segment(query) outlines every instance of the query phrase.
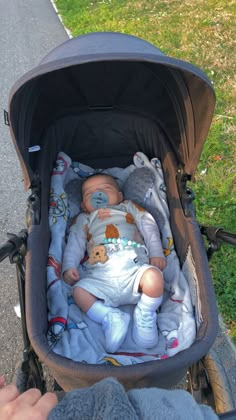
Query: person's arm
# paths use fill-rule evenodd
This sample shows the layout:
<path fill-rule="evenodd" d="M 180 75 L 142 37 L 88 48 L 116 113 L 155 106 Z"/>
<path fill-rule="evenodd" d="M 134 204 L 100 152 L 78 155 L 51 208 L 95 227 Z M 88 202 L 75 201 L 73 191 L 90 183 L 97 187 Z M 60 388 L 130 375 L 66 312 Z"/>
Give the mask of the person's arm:
<path fill-rule="evenodd" d="M 68 284 L 72 285 L 79 280 L 79 273 L 77 269 L 79 265 L 81 260 L 84 256 L 86 248 L 85 223 L 86 219 L 82 213 L 77 219 L 76 224 L 72 226 L 69 234 L 68 241 L 63 254 L 62 272 L 64 279 Z"/>
<path fill-rule="evenodd" d="M 164 258 L 163 248 L 162 245 L 159 228 L 158 227 L 153 217 L 150 213 L 146 212 L 145 212 L 141 218 L 138 227 L 143 236 L 145 244 L 149 252 L 149 256 L 152 257 L 158 256 Z"/>
<path fill-rule="evenodd" d="M 155 220 L 151 214 L 145 210 L 141 211 L 131 202 L 129 204 L 129 209 L 128 209 L 134 218 L 137 226 L 144 239 L 145 245 L 149 251 L 150 264 L 155 266 L 162 270 L 166 267 L 166 260 L 163 252 L 163 248 L 161 240 L 160 233 L 159 229 Z"/>
<path fill-rule="evenodd" d="M 155 266 L 162 270 L 166 267 L 166 261 L 163 250 L 159 229 L 154 219 L 150 213 L 145 212 L 141 220 L 141 226 L 140 230 L 144 238 L 144 241 L 149 252 L 150 264 Z"/>
<path fill-rule="evenodd" d="M 84 238 L 80 236 L 77 232 L 72 231 L 69 235 L 68 241 L 64 251 L 62 269 L 62 273 L 63 273 L 67 270 L 72 268 L 76 268 L 80 265 L 79 264 L 85 253 L 86 247 L 86 242 Z"/>
<path fill-rule="evenodd" d="M 0 420 L 26 420 L 35 419 L 46 420 L 48 416 L 51 411 L 56 405 L 58 401 L 56 395 L 50 392 L 47 393 L 42 396 L 40 390 L 33 388 L 28 390 L 20 395 L 15 385 L 11 384 L 6 386 L 0 390 Z M 3 376 L 0 376 L 0 388 L 4 385 L 5 381 Z"/>

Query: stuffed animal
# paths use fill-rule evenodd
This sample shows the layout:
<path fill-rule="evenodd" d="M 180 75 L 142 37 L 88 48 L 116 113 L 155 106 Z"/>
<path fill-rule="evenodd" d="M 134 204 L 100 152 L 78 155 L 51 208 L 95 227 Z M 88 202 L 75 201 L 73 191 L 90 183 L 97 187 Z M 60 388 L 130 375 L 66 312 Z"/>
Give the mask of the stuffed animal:
<path fill-rule="evenodd" d="M 165 221 L 163 216 L 159 210 L 150 204 L 150 198 L 152 194 L 152 190 L 154 187 L 155 178 L 154 175 L 150 169 L 145 167 L 141 167 L 143 168 L 138 168 L 133 171 L 129 176 L 124 183 L 122 190 L 123 190 L 124 199 L 130 200 L 144 208 L 151 213 L 155 220 L 159 228 L 163 225 Z"/>

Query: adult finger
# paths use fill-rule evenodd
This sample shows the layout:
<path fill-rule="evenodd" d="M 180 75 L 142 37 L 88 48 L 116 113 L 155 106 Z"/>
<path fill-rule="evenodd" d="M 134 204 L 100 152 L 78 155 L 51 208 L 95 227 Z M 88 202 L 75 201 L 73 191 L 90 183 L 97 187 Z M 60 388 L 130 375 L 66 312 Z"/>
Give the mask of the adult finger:
<path fill-rule="evenodd" d="M 39 411 L 43 418 L 47 418 L 52 409 L 57 405 L 58 401 L 58 400 L 55 394 L 51 392 L 47 392 L 47 393 L 43 395 L 35 405 L 34 407 Z"/>
<path fill-rule="evenodd" d="M 18 397 L 19 393 L 16 386 L 12 384 L 8 385 L 0 390 L 0 406 L 6 403 L 16 399 Z"/>
<path fill-rule="evenodd" d="M 0 420 L 32 420 L 36 419 L 45 420 L 47 419 L 50 412 L 54 407 L 57 403 L 57 398 L 54 394 L 50 393 L 45 394 L 42 398 L 40 392 L 29 392 L 27 391 L 12 401 L 0 404 Z M 35 398 L 38 398 L 37 402 L 32 404 L 32 403 Z"/>
<path fill-rule="evenodd" d="M 0 387 L 2 387 L 3 386 L 5 382 L 5 378 L 4 377 L 0 375 Z"/>
<path fill-rule="evenodd" d="M 23 404 L 31 406 L 35 405 L 41 397 L 41 393 L 38 389 L 34 388 L 31 388 L 20 395 L 17 400 L 19 404 L 23 403 Z"/>

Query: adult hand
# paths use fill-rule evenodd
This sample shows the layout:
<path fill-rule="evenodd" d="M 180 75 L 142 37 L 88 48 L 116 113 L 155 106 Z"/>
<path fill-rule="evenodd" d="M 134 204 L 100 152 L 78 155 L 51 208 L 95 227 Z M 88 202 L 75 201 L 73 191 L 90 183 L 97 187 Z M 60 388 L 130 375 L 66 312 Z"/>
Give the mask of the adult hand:
<path fill-rule="evenodd" d="M 48 392 L 42 396 L 40 390 L 32 388 L 20 395 L 15 385 L 11 384 L 0 390 L 0 420 L 46 420 L 50 412 L 55 406 L 58 402 L 55 394 Z M 5 382 L 4 378 L 0 375 L 0 386 L 2 387 Z"/>

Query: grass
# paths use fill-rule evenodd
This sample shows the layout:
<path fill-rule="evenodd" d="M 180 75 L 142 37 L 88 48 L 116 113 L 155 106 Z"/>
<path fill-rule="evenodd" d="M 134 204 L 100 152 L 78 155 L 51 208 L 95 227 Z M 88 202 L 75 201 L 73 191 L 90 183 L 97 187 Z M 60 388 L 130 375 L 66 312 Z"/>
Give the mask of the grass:
<path fill-rule="evenodd" d="M 156 45 L 166 54 L 195 64 L 204 70 L 213 83 L 215 89 L 217 100 L 215 112 L 211 128 L 202 153 L 196 176 L 196 182 L 191 186 L 194 190 L 196 197 L 195 201 L 197 216 L 200 224 L 222 226 L 229 231 L 236 232 L 236 152 L 235 129 L 236 124 L 235 109 L 236 86 L 235 81 L 235 18 L 235 0 L 148 0 L 89 0 L 57 0 L 56 5 L 63 18 L 64 23 L 74 36 L 90 32 L 103 31 L 112 31 L 126 33 L 138 36 Z M 214 280 L 218 306 L 229 328 L 230 334 L 236 342 L 236 257 L 235 248 L 224 245 L 213 258 L 210 264 Z"/>

